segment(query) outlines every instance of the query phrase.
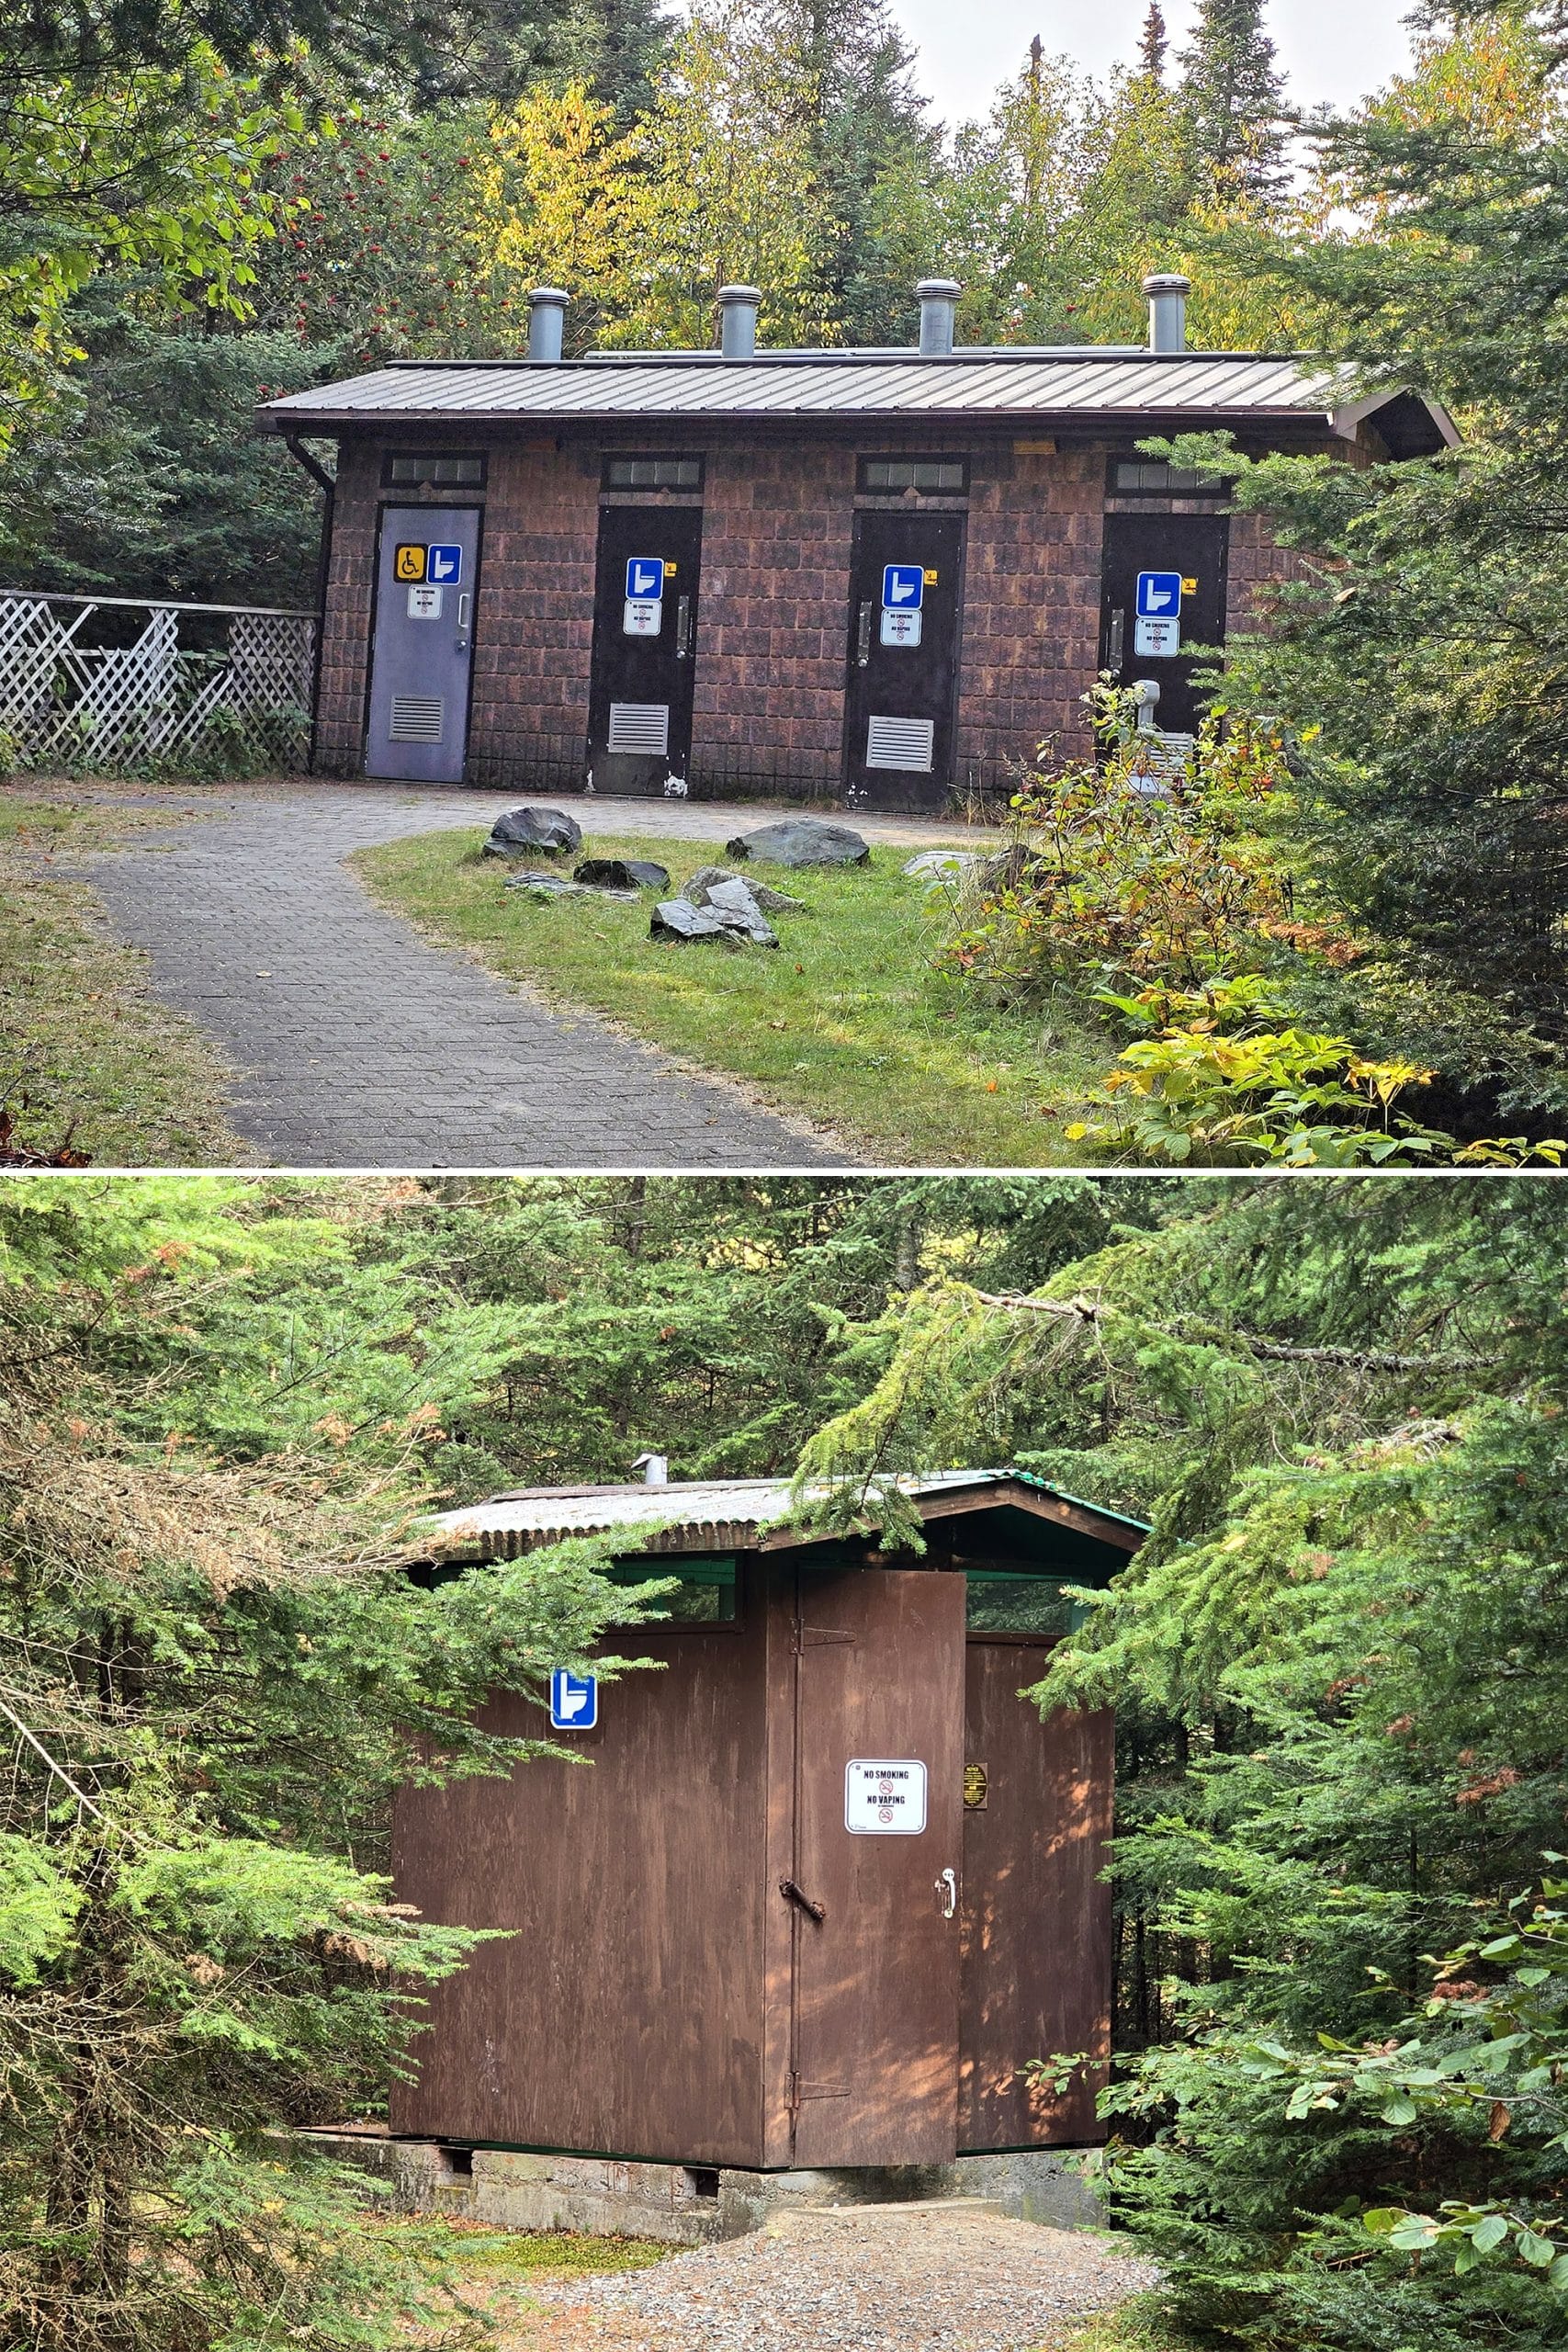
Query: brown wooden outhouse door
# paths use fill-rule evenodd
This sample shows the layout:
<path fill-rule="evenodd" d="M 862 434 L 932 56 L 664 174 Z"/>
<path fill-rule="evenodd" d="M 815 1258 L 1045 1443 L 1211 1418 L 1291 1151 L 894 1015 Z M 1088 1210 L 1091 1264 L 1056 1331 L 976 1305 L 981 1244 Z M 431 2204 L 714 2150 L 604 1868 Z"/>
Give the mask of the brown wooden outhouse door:
<path fill-rule="evenodd" d="M 928 1571 L 860 1570 L 840 1575 L 800 1573 L 795 1591 L 794 1894 L 783 1894 L 792 1915 L 790 2057 L 791 2161 L 801 2167 L 949 2162 L 956 2154 L 964 1638 L 964 1581 Z"/>

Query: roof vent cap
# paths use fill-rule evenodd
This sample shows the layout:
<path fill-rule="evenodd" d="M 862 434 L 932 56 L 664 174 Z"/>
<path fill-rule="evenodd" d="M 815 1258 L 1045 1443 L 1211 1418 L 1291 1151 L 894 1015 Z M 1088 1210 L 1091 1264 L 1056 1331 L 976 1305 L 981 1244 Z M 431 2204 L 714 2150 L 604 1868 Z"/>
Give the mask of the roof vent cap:
<path fill-rule="evenodd" d="M 757 312 L 762 297 L 761 290 L 749 285 L 728 284 L 719 288 L 717 293 L 721 319 L 720 348 L 725 358 L 750 358 L 755 353 Z"/>
<path fill-rule="evenodd" d="M 932 277 L 920 281 L 914 289 L 920 303 L 919 352 L 927 356 L 951 354 L 954 346 L 954 308 L 963 289 L 956 280 Z"/>
<path fill-rule="evenodd" d="M 530 291 L 527 357 L 530 364 L 549 365 L 558 364 L 562 360 L 564 312 L 570 298 L 563 289 L 551 287 L 538 287 Z"/>
<path fill-rule="evenodd" d="M 1190 279 L 1179 273 L 1154 273 L 1143 278 L 1142 288 L 1149 301 L 1149 350 L 1165 355 L 1186 351 L 1185 300 L 1190 288 Z"/>
<path fill-rule="evenodd" d="M 642 1474 L 642 1483 L 651 1487 L 666 1486 L 669 1482 L 669 1457 L 661 1453 L 646 1453 L 638 1456 L 632 1466 Z"/>

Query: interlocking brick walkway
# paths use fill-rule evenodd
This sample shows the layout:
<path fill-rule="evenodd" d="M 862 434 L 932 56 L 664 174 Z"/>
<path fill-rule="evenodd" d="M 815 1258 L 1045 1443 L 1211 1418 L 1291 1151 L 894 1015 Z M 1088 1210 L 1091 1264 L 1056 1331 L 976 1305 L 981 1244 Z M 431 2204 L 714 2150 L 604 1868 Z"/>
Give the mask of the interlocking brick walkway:
<path fill-rule="evenodd" d="M 836 1138 L 755 1105 L 738 1086 L 694 1077 L 586 1013 L 563 1012 L 426 939 L 372 901 L 343 861 L 353 849 L 414 832 L 489 822 L 523 796 L 395 786 L 306 783 L 218 789 L 192 823 L 89 860 L 85 867 L 122 935 L 149 954 L 155 993 L 197 1020 L 237 1072 L 229 1119 L 273 1165 L 392 1169 L 647 1170 L 824 1168 L 854 1164 Z M 604 799 L 570 805 L 587 827 L 720 841 L 784 812 L 774 808 Z M 874 819 L 856 821 L 867 836 L 906 845 L 932 842 L 953 828 Z"/>

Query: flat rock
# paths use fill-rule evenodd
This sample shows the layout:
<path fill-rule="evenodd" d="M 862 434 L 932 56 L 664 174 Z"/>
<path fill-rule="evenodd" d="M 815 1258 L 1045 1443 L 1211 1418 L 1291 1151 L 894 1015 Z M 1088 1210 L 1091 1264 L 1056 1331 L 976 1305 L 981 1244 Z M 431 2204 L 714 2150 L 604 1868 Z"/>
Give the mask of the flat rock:
<path fill-rule="evenodd" d="M 508 890 L 521 890 L 540 900 L 571 898 L 603 899 L 607 898 L 634 902 L 639 898 L 637 888 L 616 888 L 590 886 L 559 874 L 526 868 L 510 876 L 503 887 Z"/>
<path fill-rule="evenodd" d="M 682 884 L 679 895 L 699 906 L 707 904 L 714 891 L 723 885 L 743 879 L 721 865 L 709 865 L 700 868 Z M 765 912 L 805 912 L 809 910 L 806 903 L 755 878 L 744 877 L 744 886 L 758 907 Z"/>
<path fill-rule="evenodd" d="M 770 824 L 750 834 L 731 839 L 726 845 L 726 855 L 743 861 L 753 857 L 794 867 L 868 863 L 870 845 L 853 830 L 817 820 L 798 818 Z"/>
<path fill-rule="evenodd" d="M 574 868 L 574 880 L 596 889 L 624 891 L 649 888 L 662 890 L 669 888 L 671 876 L 667 869 L 652 861 L 609 858 L 589 858 Z"/>
<path fill-rule="evenodd" d="M 697 906 L 682 897 L 658 903 L 654 909 L 650 925 L 651 937 L 692 941 L 716 939 L 727 947 L 739 948 L 748 943 L 776 948 L 781 943 L 752 903 L 750 915 L 739 907 Z"/>
<path fill-rule="evenodd" d="M 918 854 L 906 862 L 901 870 L 904 876 L 926 879 L 933 884 L 954 885 L 961 883 L 981 862 L 977 853 L 954 849 L 939 849 Z"/>
<path fill-rule="evenodd" d="M 570 854 L 581 848 L 583 835 L 580 824 L 565 811 L 547 808 L 523 805 L 498 817 L 483 847 L 483 854 L 511 858 L 529 854 Z"/>

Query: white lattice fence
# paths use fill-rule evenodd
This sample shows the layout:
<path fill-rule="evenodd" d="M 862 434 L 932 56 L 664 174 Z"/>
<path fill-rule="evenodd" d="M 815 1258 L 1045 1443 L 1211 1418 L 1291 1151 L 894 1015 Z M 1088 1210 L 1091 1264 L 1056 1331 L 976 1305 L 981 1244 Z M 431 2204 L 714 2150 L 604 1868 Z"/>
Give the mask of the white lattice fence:
<path fill-rule="evenodd" d="M 308 758 L 316 616 L 297 611 L 73 597 L 0 589 L 0 730 L 16 765 L 28 768 L 205 764 L 215 759 L 249 768 L 299 768 Z M 192 645 L 191 636 L 220 639 L 218 644 Z"/>

